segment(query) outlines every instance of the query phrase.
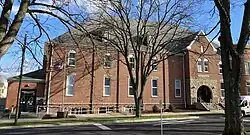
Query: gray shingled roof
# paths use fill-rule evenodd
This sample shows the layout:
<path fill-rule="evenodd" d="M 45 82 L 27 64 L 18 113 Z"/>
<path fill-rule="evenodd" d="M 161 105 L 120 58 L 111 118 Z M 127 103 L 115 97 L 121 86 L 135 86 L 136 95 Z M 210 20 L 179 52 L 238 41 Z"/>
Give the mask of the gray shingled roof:
<path fill-rule="evenodd" d="M 45 82 L 45 73 L 44 69 L 40 69 L 38 70 L 24 74 L 23 73 L 22 80 L 22 81 L 37 82 Z M 19 76 L 15 76 L 10 78 L 9 77 L 8 81 L 19 81 Z"/>
<path fill-rule="evenodd" d="M 164 43 L 164 40 L 167 41 L 171 39 L 171 43 L 167 42 L 166 41 L 167 45 L 166 47 L 167 51 L 174 53 L 178 52 L 181 50 L 185 49 L 194 39 L 197 36 L 198 32 L 192 32 L 187 29 L 182 27 L 178 27 L 178 28 L 175 32 L 175 29 L 168 30 L 174 26 L 168 25 L 163 27 L 163 30 L 160 31 L 163 33 L 160 33 L 159 39 L 165 34 L 164 31 L 164 30 L 167 31 L 167 35 L 164 39 L 162 43 Z M 91 42 L 89 38 L 82 32 L 78 30 L 72 28 L 71 33 L 67 32 L 53 39 L 54 42 L 60 44 L 58 45 L 63 44 L 67 46 L 75 46 L 75 44 L 71 35 L 72 34 L 74 38 L 78 43 L 78 44 L 82 46 L 87 45 L 85 46 L 91 45 Z M 98 23 L 89 23 L 84 26 L 85 27 L 92 32 L 94 32 L 101 33 L 110 28 L 104 28 L 108 26 L 103 26 L 101 22 L 96 22 Z M 137 22 L 135 20 L 131 20 L 131 27 L 132 33 L 134 29 L 135 31 L 134 33 L 136 33 L 136 24 Z M 150 29 L 147 31 L 154 31 L 154 27 L 150 27 L 150 25 L 154 25 L 156 23 L 154 22 L 150 22 L 148 27 L 146 28 Z M 99 40 L 98 42 L 99 46 L 101 43 Z M 174 38 L 171 37 L 174 35 Z M 176 33 L 177 30 L 177 35 Z"/>

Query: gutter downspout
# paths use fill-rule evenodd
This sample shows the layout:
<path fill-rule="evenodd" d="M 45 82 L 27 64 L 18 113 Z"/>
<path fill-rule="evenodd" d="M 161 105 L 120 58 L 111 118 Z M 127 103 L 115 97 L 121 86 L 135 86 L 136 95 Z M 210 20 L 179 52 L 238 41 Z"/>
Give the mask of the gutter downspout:
<path fill-rule="evenodd" d="M 52 63 L 53 63 L 52 59 L 53 51 L 53 47 L 51 43 L 49 45 L 48 51 L 49 51 L 48 55 L 49 57 L 48 62 L 48 66 L 44 68 L 46 69 L 43 70 L 47 71 L 48 70 L 47 78 L 47 82 L 45 83 L 47 83 L 46 88 L 46 109 L 47 107 L 46 113 L 49 114 L 49 107 L 50 101 L 49 97 L 50 98 L 51 83 L 52 73 L 51 75 L 52 70 L 51 72 L 52 67 Z"/>
<path fill-rule="evenodd" d="M 185 81 L 185 57 L 186 53 L 184 50 L 183 61 L 183 84 L 184 96 L 184 100 L 183 98 L 184 102 L 184 107 L 187 108 L 186 99 L 186 89 L 185 84 L 186 86 Z"/>
<path fill-rule="evenodd" d="M 162 105 L 164 105 L 164 109 L 166 109 L 166 86 L 165 82 L 166 84 L 165 78 L 166 80 L 165 73 L 165 58 L 163 61 L 163 100 L 164 104 Z"/>
<path fill-rule="evenodd" d="M 120 78 L 120 72 L 119 74 L 120 70 L 119 72 L 120 68 L 119 62 L 120 58 L 119 59 L 120 55 L 119 57 L 120 54 L 118 50 L 117 53 L 117 79 L 116 86 L 117 84 L 116 89 L 117 90 L 116 97 L 116 112 L 119 112 L 119 89 L 120 85 L 119 87 L 120 83 L 119 80 L 120 82 L 119 78 L 120 80 L 119 76 Z"/>

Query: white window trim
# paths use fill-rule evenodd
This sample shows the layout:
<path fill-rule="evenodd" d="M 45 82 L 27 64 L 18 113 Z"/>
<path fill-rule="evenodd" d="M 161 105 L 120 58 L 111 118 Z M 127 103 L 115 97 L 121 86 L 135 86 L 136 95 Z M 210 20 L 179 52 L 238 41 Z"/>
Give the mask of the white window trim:
<path fill-rule="evenodd" d="M 205 52 L 204 51 L 202 44 L 201 47 L 201 53 Z"/>
<path fill-rule="evenodd" d="M 203 63 L 204 67 L 204 72 L 209 72 L 209 63 L 208 59 L 204 59 Z M 205 71 L 205 66 L 206 68 L 205 62 L 208 62 L 207 69 L 208 67 L 208 71 Z"/>
<path fill-rule="evenodd" d="M 202 62 L 202 59 L 199 58 L 197 61 L 197 72 L 201 73 L 202 72 L 202 64 L 203 66 Z M 199 64 L 200 61 L 201 63 L 201 65 L 200 65 Z M 201 68 L 200 67 L 198 66 L 201 66 Z M 200 68 L 201 70 L 200 72 Z"/>
<path fill-rule="evenodd" d="M 181 92 L 182 94 L 181 89 L 182 91 L 181 87 L 181 83 L 182 83 L 180 79 L 175 79 L 175 96 L 177 98 L 181 98 Z M 177 95 L 176 90 L 176 81 L 180 81 L 180 96 L 177 96 L 176 93 Z"/>
<path fill-rule="evenodd" d="M 103 83 L 103 96 L 105 96 L 106 97 L 111 96 L 111 78 L 108 76 L 104 76 Z M 110 95 L 106 95 L 105 92 L 106 85 L 105 84 L 105 78 L 109 78 L 110 80 L 110 86 L 109 87 L 110 91 Z"/>
<path fill-rule="evenodd" d="M 130 58 L 134 58 L 134 67 L 131 69 L 134 70 L 135 68 L 135 59 L 134 55 L 130 54 L 129 56 L 128 54 L 129 67 L 130 65 L 131 61 L 130 63 Z"/>
<path fill-rule="evenodd" d="M 71 49 L 68 53 L 68 59 L 67 58 L 68 62 L 67 64 L 69 65 L 67 66 L 74 67 L 76 66 L 76 57 L 74 58 L 70 58 L 69 55 L 70 57 L 70 53 L 75 53 L 75 57 L 76 55 L 76 51 L 72 50 Z M 75 61 L 75 65 L 70 65 L 69 62 L 70 59 L 74 59 Z"/>
<path fill-rule="evenodd" d="M 71 97 L 74 96 L 74 94 L 69 94 L 67 93 L 67 89 L 68 89 L 68 76 L 73 75 L 74 78 L 76 76 L 76 74 L 69 74 L 69 75 L 67 75 L 67 77 L 66 77 L 66 89 L 65 89 L 65 94 L 66 96 L 71 96 Z M 75 88 L 73 87 L 73 93 L 74 93 Z M 75 82 L 74 82 L 73 86 L 75 86 Z M 75 80 L 74 80 L 75 81 Z"/>
<path fill-rule="evenodd" d="M 129 91 L 130 89 L 130 77 L 128 77 L 128 97 L 134 97 L 134 95 L 130 95 Z"/>
<path fill-rule="evenodd" d="M 152 70 L 153 71 L 155 72 L 158 71 L 158 63 L 153 64 L 153 60 L 156 60 L 157 63 L 157 57 L 153 57 L 152 60 L 152 67 L 155 65 L 157 67 Z"/>
<path fill-rule="evenodd" d="M 219 74 L 221 74 L 223 73 L 220 73 L 220 70 L 222 70 L 222 66 L 221 68 L 220 65 L 222 65 L 222 64 L 221 60 L 219 63 Z"/>
<path fill-rule="evenodd" d="M 110 53 L 106 53 L 103 59 L 104 65 L 102 66 L 106 69 L 107 69 L 111 68 L 112 64 L 112 61 L 110 61 L 111 63 L 110 67 L 105 66 L 106 56 L 111 56 L 111 54 Z"/>
<path fill-rule="evenodd" d="M 221 96 L 223 98 L 225 97 L 223 96 L 222 95 L 222 91 L 223 89 L 225 94 L 225 89 L 220 88 Z M 219 84 L 222 85 L 220 84 L 223 83 L 224 86 L 224 82 L 220 82 L 222 83 Z"/>
<path fill-rule="evenodd" d="M 247 85 L 247 82 L 250 82 L 250 80 L 247 80 L 246 82 L 247 94 L 248 95 L 250 95 L 250 92 L 248 92 L 248 86 L 250 86 L 250 85 Z"/>
<path fill-rule="evenodd" d="M 246 75 L 250 75 L 250 62 L 248 61 L 244 61 L 244 67 L 245 71 L 244 74 Z M 247 69 L 246 68 L 246 62 L 248 66 L 248 74 L 246 73 Z"/>
<path fill-rule="evenodd" d="M 159 88 L 158 87 L 159 85 L 158 84 L 159 78 L 157 77 L 153 78 L 151 80 L 151 97 L 158 97 L 158 92 Z M 153 95 L 153 88 L 156 88 L 154 87 L 153 86 L 153 80 L 157 80 L 157 88 L 156 86 L 157 90 L 157 95 L 155 95 L 157 96 Z"/>

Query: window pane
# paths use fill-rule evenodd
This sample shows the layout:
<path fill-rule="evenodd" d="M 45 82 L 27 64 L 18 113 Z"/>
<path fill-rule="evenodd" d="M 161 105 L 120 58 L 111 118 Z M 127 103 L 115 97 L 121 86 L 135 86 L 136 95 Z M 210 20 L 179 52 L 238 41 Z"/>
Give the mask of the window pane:
<path fill-rule="evenodd" d="M 176 95 L 174 96 L 179 97 L 180 97 L 180 89 L 176 89 Z"/>
<path fill-rule="evenodd" d="M 225 90 L 223 89 L 221 89 L 221 97 L 225 97 Z"/>
<path fill-rule="evenodd" d="M 75 58 L 75 53 L 69 53 L 69 58 Z"/>
<path fill-rule="evenodd" d="M 198 72 L 202 72 L 202 61 L 199 60 L 197 64 Z"/>
<path fill-rule="evenodd" d="M 69 59 L 69 65 L 74 66 L 75 64 L 75 59 Z"/>
<path fill-rule="evenodd" d="M 176 89 L 180 89 L 181 85 L 180 87 L 181 83 L 180 85 L 180 80 L 176 80 L 175 83 L 175 85 Z"/>
<path fill-rule="evenodd" d="M 249 63 L 247 62 L 243 63 L 245 64 L 245 74 L 248 75 L 249 75 Z"/>
<path fill-rule="evenodd" d="M 248 83 L 246 84 L 250 86 L 250 82 L 246 82 Z"/>
<path fill-rule="evenodd" d="M 152 96 L 157 96 L 157 88 L 152 88 Z"/>
<path fill-rule="evenodd" d="M 131 87 L 133 87 L 132 79 L 128 79 L 130 80 L 129 85 Z"/>
<path fill-rule="evenodd" d="M 152 80 L 152 87 L 157 87 L 157 80 Z"/>
<path fill-rule="evenodd" d="M 110 87 L 105 87 L 105 95 L 110 95 Z"/>
<path fill-rule="evenodd" d="M 221 89 L 226 89 L 224 87 L 224 83 L 221 83 Z"/>
<path fill-rule="evenodd" d="M 133 95 L 133 88 L 131 86 L 129 89 L 129 95 Z"/>
<path fill-rule="evenodd" d="M 110 86 L 110 78 L 105 78 L 105 86 Z"/>
<path fill-rule="evenodd" d="M 106 55 L 104 59 L 104 67 L 108 67 L 107 68 L 111 67 L 111 56 L 110 55 Z"/>
<path fill-rule="evenodd" d="M 75 83 L 74 79 L 74 75 L 68 75 L 67 78 L 67 84 L 66 91 L 66 95 L 73 95 L 74 93 L 74 83 Z"/>

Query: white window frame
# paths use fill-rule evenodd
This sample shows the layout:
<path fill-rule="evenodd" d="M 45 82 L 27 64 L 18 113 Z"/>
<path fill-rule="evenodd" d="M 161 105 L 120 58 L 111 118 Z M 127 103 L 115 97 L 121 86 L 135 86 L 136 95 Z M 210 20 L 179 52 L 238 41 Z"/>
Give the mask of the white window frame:
<path fill-rule="evenodd" d="M 158 68 L 157 57 L 153 57 L 152 60 L 152 71 L 155 71 L 153 72 L 158 71 Z"/>
<path fill-rule="evenodd" d="M 68 66 L 73 67 L 75 67 L 76 66 L 76 51 L 72 50 L 71 49 L 68 53 Z M 75 61 L 75 64 L 74 65 L 70 65 L 70 61 L 71 59 Z M 70 55 L 72 53 L 74 53 L 75 54 L 75 58 L 71 58 Z"/>
<path fill-rule="evenodd" d="M 248 61 L 244 61 L 244 62 L 245 75 L 250 75 L 250 62 Z"/>
<path fill-rule="evenodd" d="M 204 59 L 203 63 L 204 67 L 204 72 L 209 72 L 209 63 L 208 59 Z M 207 65 L 205 64 L 207 61 Z M 206 69 L 207 67 L 207 71 Z"/>
<path fill-rule="evenodd" d="M 181 80 L 180 79 L 176 79 L 175 81 L 175 96 L 176 98 L 180 98 L 181 96 L 181 92 L 182 94 L 181 89 Z M 176 90 L 179 89 L 180 89 L 180 95 L 178 97 Z M 176 82 L 179 81 L 180 86 L 178 87 L 177 88 L 177 83 Z"/>
<path fill-rule="evenodd" d="M 250 95 L 250 91 L 249 91 L 248 87 L 250 87 L 250 85 L 247 84 L 248 83 L 250 83 L 250 81 L 246 81 L 246 85 L 247 91 L 247 95 Z"/>
<path fill-rule="evenodd" d="M 152 78 L 151 81 L 151 97 L 158 97 L 158 80 L 160 79 L 156 78 Z M 153 87 L 153 81 L 156 80 L 157 82 L 157 87 Z M 153 95 L 153 89 L 156 88 L 157 90 L 157 95 Z"/>
<path fill-rule="evenodd" d="M 107 76 L 104 76 L 103 87 L 103 96 L 111 96 L 111 82 L 111 78 Z M 109 79 L 109 83 L 110 83 L 108 86 L 107 84 L 106 86 L 105 81 L 107 77 Z M 107 95 L 105 90 L 107 90 L 104 88 L 109 88 L 109 95 Z"/>
<path fill-rule="evenodd" d="M 105 54 L 104 59 L 104 65 L 103 63 L 104 68 L 111 68 L 112 64 L 111 56 L 110 53 L 106 53 L 108 54 Z M 110 65 L 109 66 L 105 65 L 106 61 L 107 61 L 107 57 L 110 57 Z"/>
<path fill-rule="evenodd" d="M 220 60 L 219 65 L 219 74 L 222 74 L 223 70 L 222 72 L 222 62 Z"/>
<path fill-rule="evenodd" d="M 198 72 L 202 72 L 202 68 L 203 62 L 202 64 L 202 59 L 199 58 L 197 61 L 197 70 Z"/>
<path fill-rule="evenodd" d="M 202 44 L 201 47 L 201 53 L 205 52 L 204 51 Z"/>
<path fill-rule="evenodd" d="M 130 86 L 130 77 L 128 77 L 128 97 L 133 97 L 135 95 L 131 94 L 133 95 L 130 95 L 130 88 L 133 88 L 133 86 Z M 134 79 L 135 79 L 135 78 L 134 77 Z"/>
<path fill-rule="evenodd" d="M 132 55 L 130 55 L 128 56 L 129 66 L 132 65 L 134 66 L 130 68 L 133 69 L 135 68 L 135 57 Z M 130 60 L 132 57 L 134 60 L 132 63 Z"/>
<path fill-rule="evenodd" d="M 68 76 L 67 74 L 66 81 L 66 90 L 65 95 L 68 96 L 74 96 L 74 91 L 75 87 L 74 89 L 75 81 L 75 76 L 77 75 L 73 74 L 69 74 Z M 74 81 L 73 84 L 68 84 L 69 80 L 68 82 L 69 76 L 73 76 Z M 68 90 L 69 92 L 68 88 L 70 87 L 68 86 L 73 87 L 73 94 L 69 94 Z"/>

